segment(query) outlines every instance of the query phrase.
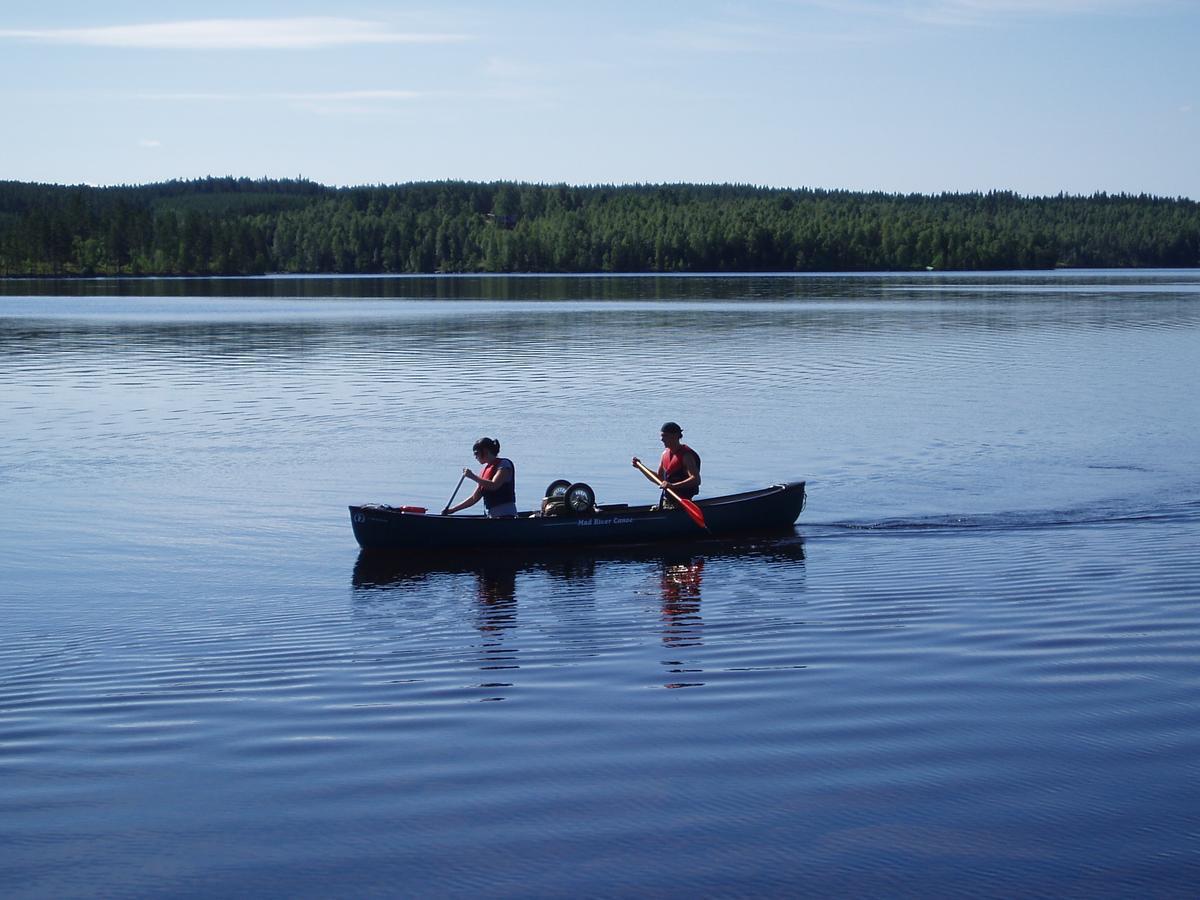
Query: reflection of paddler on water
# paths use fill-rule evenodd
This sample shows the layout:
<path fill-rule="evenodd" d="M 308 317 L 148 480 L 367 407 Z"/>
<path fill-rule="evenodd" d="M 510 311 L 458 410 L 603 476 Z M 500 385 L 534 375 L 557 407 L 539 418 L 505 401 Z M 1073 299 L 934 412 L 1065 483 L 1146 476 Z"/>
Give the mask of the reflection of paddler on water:
<path fill-rule="evenodd" d="M 663 561 L 661 572 L 662 612 L 663 627 L 661 639 L 664 648 L 675 651 L 702 646 L 701 588 L 705 559 L 698 557 L 684 562 Z M 704 671 L 694 663 L 673 654 L 673 658 L 661 660 L 671 678 L 663 686 L 670 689 L 702 686 L 704 682 L 695 679 Z"/>
<path fill-rule="evenodd" d="M 702 644 L 700 629 L 702 622 L 700 612 L 701 590 L 705 560 L 702 556 L 683 562 L 673 562 L 663 561 L 660 576 L 664 628 L 662 639 L 664 645 L 672 647 L 698 646 Z"/>
<path fill-rule="evenodd" d="M 479 671 L 486 673 L 477 687 L 488 692 L 488 696 L 479 699 L 487 701 L 500 701 L 506 698 L 506 692 L 515 686 L 506 673 L 520 668 L 517 648 L 507 643 L 506 633 L 517 625 L 516 566 L 487 566 L 476 571 L 476 599 L 477 605 L 475 625 L 481 636 L 477 645 Z"/>
<path fill-rule="evenodd" d="M 477 628 L 484 632 L 504 630 L 515 625 L 517 604 L 516 593 L 517 566 L 483 566 L 476 571 L 476 595 L 479 615 Z"/>
<path fill-rule="evenodd" d="M 602 548 L 598 550 L 515 554 L 508 548 L 484 554 L 392 554 L 361 552 L 352 575 L 356 594 L 366 607 L 372 594 L 391 593 L 398 601 L 409 595 L 453 596 L 479 636 L 470 640 L 481 671 L 497 673 L 520 668 L 521 647 L 538 628 L 539 619 L 563 604 L 539 602 L 551 598 L 569 601 L 572 628 L 584 629 L 598 606 L 597 622 L 605 621 L 605 605 L 595 603 L 597 593 L 601 598 L 622 595 L 631 578 L 640 583 L 647 604 L 642 611 L 650 642 L 658 638 L 657 681 L 670 690 L 704 685 L 705 638 L 701 607 L 705 568 L 711 560 L 709 594 L 715 588 L 710 579 L 752 567 L 772 567 L 781 591 L 803 591 L 805 555 L 803 538 L 715 542 L 701 550 L 688 545 Z M 513 685 L 511 676 L 494 673 L 481 680 L 490 700 L 501 699 Z M 570 653 L 595 652 L 590 640 L 574 640 Z M 408 604 L 396 603 L 394 616 L 422 616 L 420 608 L 407 612 Z M 519 604 L 532 597 L 535 602 L 528 618 L 518 615 Z"/>

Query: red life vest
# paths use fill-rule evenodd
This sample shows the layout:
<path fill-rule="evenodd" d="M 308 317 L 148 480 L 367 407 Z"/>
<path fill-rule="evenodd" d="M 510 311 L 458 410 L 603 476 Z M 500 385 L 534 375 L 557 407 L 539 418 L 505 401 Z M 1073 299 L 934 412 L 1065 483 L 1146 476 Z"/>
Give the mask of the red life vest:
<path fill-rule="evenodd" d="M 698 453 L 687 445 L 681 443 L 675 453 L 669 448 L 664 449 L 660 462 L 658 473 L 660 477 L 673 484 L 684 481 L 689 475 L 683 458 L 685 453 L 691 453 L 696 459 L 697 474 L 699 474 L 701 461 Z M 689 499 L 699 492 L 699 485 L 690 485 L 676 492 L 681 496 Z"/>
<path fill-rule="evenodd" d="M 490 510 L 494 507 L 507 503 L 515 503 L 515 466 L 507 458 L 497 458 L 495 462 L 485 465 L 480 473 L 480 478 L 490 482 L 499 468 L 508 468 L 512 470 L 513 474 L 508 483 L 494 490 L 484 491 L 482 497 L 485 507 Z"/>

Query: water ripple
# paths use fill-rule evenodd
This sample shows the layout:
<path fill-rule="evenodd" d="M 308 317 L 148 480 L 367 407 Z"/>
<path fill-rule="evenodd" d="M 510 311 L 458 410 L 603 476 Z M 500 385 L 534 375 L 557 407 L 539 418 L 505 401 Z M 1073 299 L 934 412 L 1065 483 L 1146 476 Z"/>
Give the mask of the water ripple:
<path fill-rule="evenodd" d="M 1043 275 L 753 279 L 721 297 L 719 280 L 442 281 L 326 283 L 264 280 L 214 302 L 175 288 L 87 283 L 76 298 L 6 297 L 0 304 L 0 618 L 0 810 L 12 838 L 0 848 L 0 887 L 7 896 L 130 894 L 737 895 L 1186 895 L 1200 876 L 1195 784 L 1200 782 L 1200 618 L 1197 614 L 1200 416 L 1190 383 L 1199 316 L 1194 273 Z M 357 557 L 344 507 L 355 500 L 444 505 L 478 434 L 497 434 L 517 462 L 522 503 L 559 476 L 587 480 L 604 500 L 654 499 L 627 460 L 656 452 L 658 423 L 678 418 L 703 454 L 707 494 L 806 476 L 812 501 L 795 535 L 784 539 L 550 556 L 373 561 Z"/>

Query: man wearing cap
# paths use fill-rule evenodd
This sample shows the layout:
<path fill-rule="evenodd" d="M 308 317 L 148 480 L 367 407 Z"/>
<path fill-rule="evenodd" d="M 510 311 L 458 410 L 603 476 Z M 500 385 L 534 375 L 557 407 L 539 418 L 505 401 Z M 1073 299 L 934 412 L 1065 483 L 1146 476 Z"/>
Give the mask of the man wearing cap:
<path fill-rule="evenodd" d="M 661 481 L 661 488 L 669 487 L 682 498 L 691 499 L 698 493 L 701 482 L 700 471 L 701 461 L 697 452 L 682 442 L 682 429 L 676 422 L 668 421 L 661 426 L 661 438 L 664 448 L 657 473 Z M 664 496 L 664 502 L 668 501 L 669 497 Z"/>

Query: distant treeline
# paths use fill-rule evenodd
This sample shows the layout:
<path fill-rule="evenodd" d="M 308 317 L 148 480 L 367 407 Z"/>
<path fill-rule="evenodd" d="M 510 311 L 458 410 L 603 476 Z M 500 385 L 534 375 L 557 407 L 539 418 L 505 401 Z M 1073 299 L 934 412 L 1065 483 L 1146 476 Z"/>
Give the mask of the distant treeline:
<path fill-rule="evenodd" d="M 270 273 L 601 272 L 708 272 L 1041 269 L 1056 267 L 1194 267 L 1200 265 L 1200 204 L 1192 200 L 1125 195 L 1024 197 L 1008 192 L 926 195 L 775 189 L 738 185 L 584 186 L 451 182 L 332 189 L 306 180 L 207 179 L 103 188 L 0 182 L 0 275 L 222 275 Z"/>

